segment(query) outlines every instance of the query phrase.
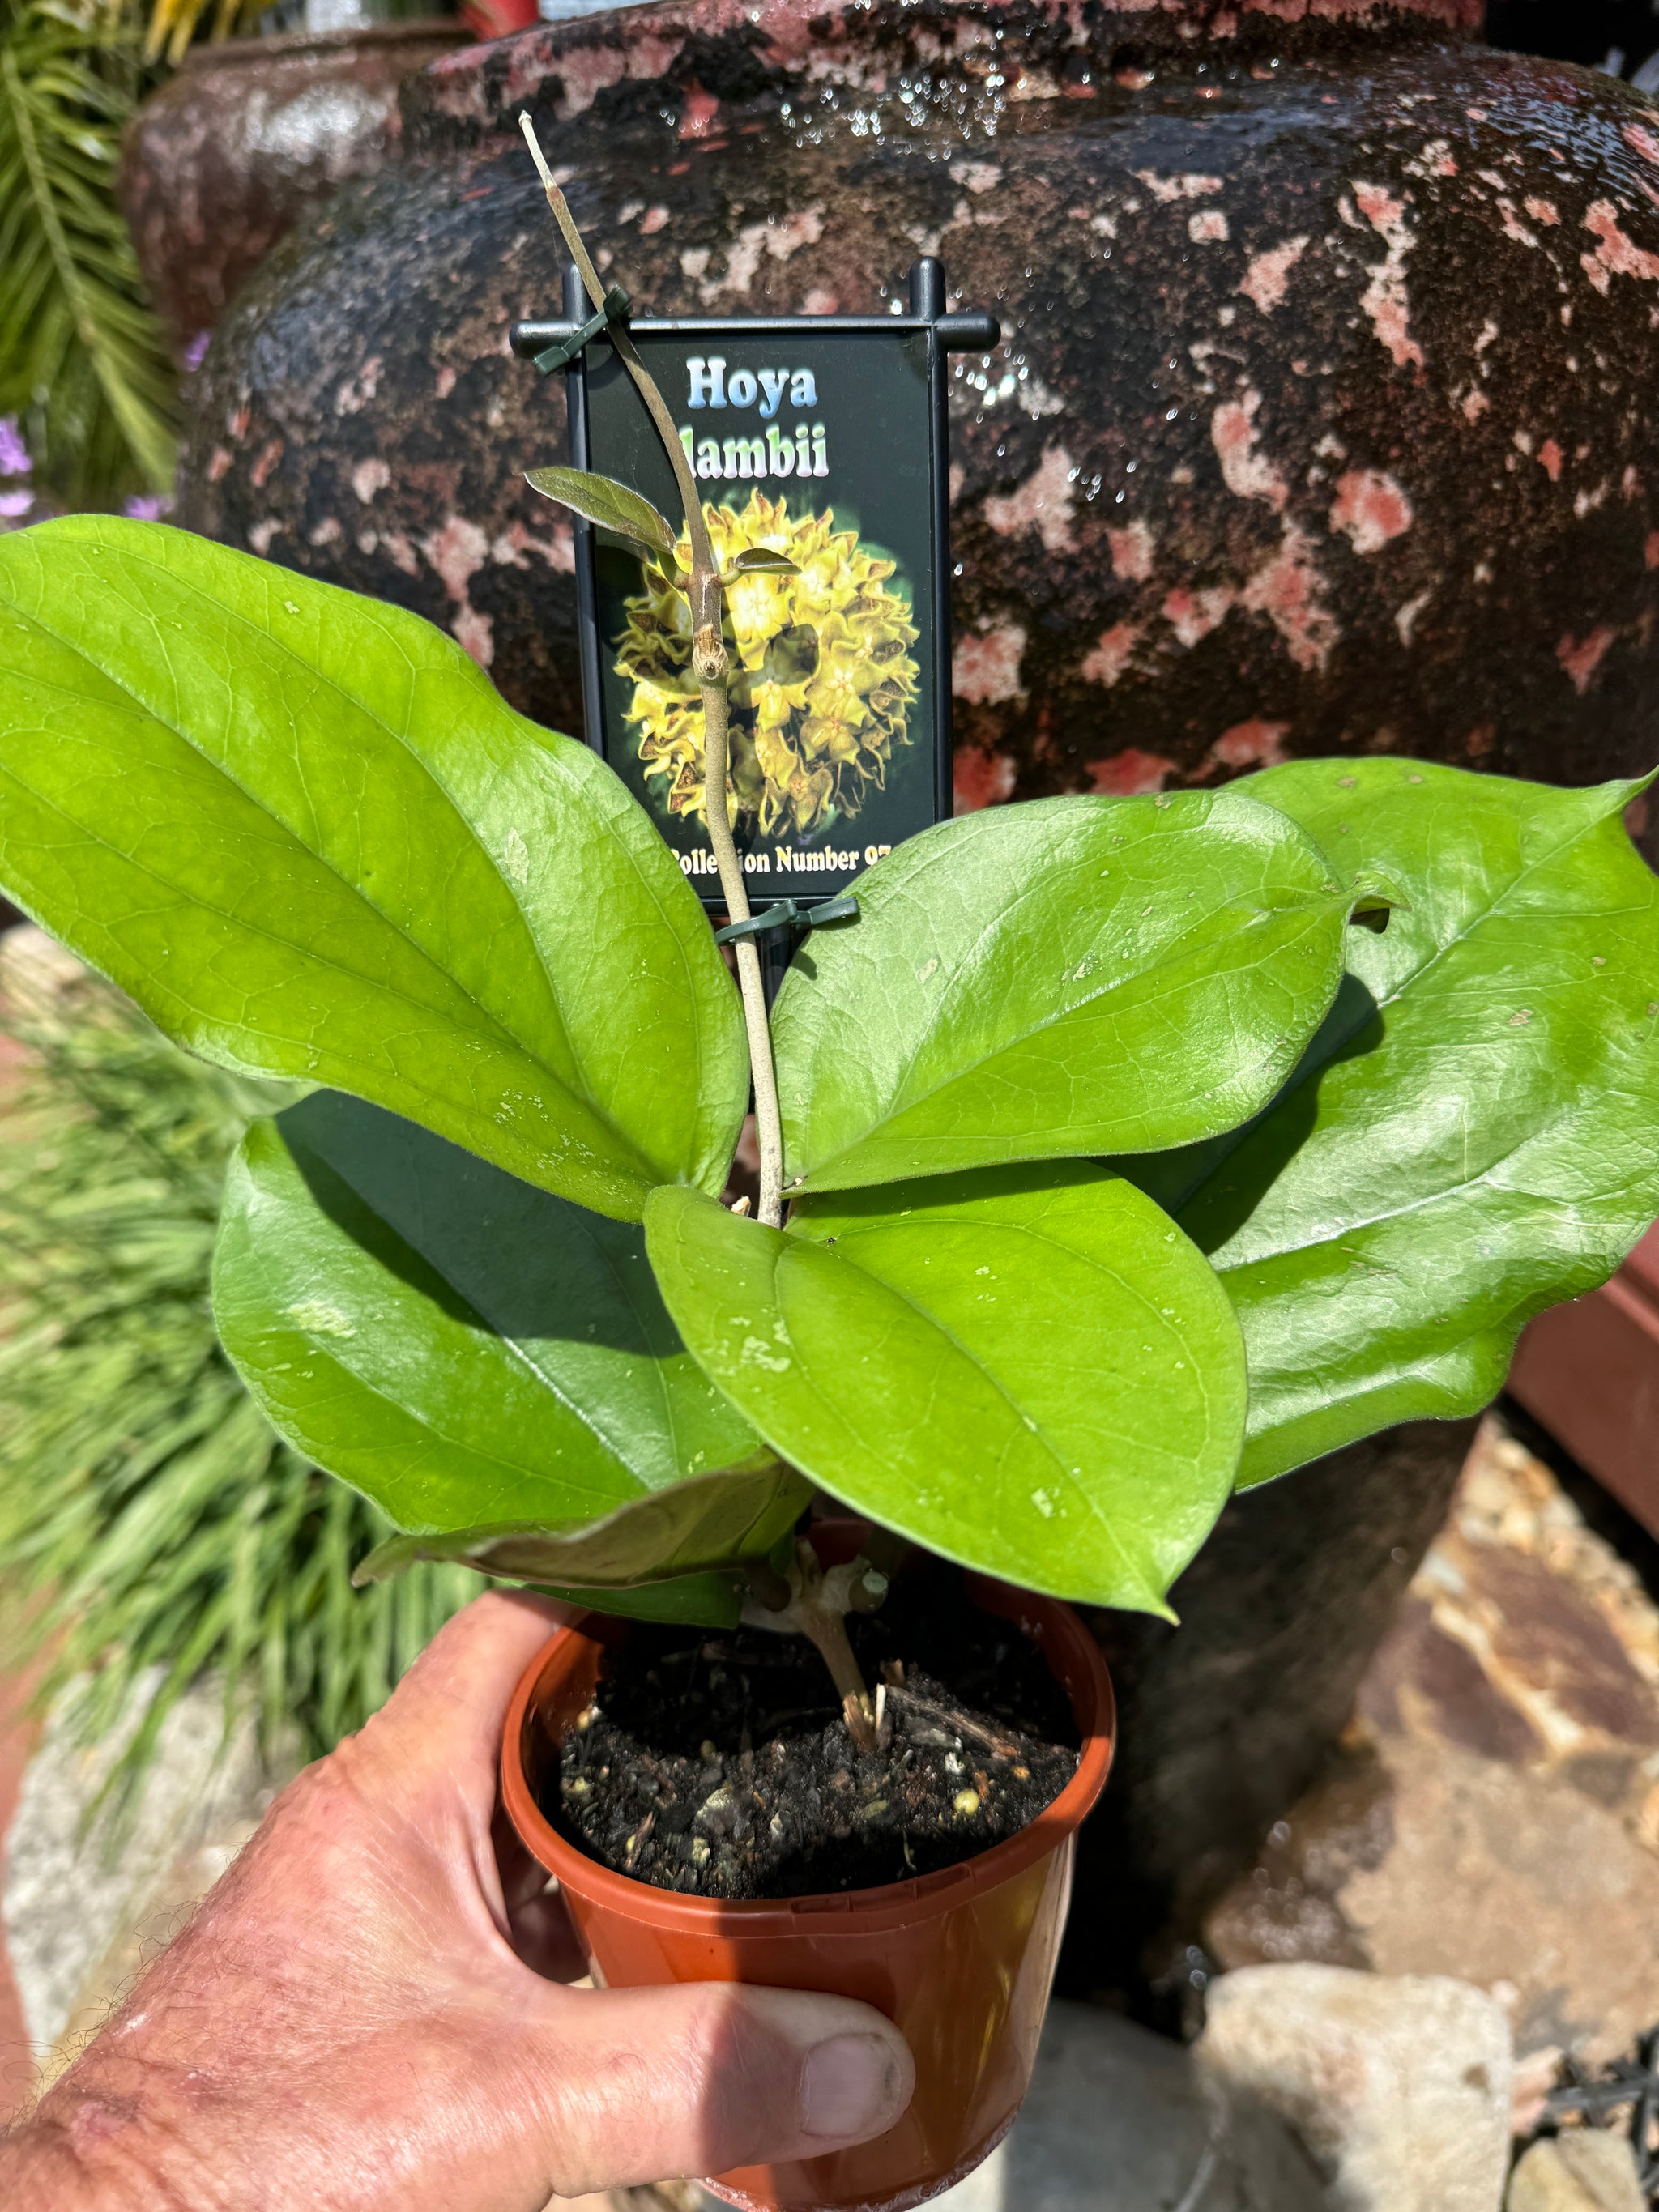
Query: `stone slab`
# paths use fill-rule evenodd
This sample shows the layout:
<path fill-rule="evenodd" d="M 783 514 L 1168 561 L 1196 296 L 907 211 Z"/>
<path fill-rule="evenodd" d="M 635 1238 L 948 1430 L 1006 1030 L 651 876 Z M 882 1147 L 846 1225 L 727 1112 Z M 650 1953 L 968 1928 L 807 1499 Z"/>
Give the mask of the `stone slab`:
<path fill-rule="evenodd" d="M 1506 2199 L 1505 2212 L 1647 2212 L 1647 2201 L 1639 2186 L 1634 2157 L 1626 2141 L 1602 2130 L 1581 2130 L 1534 2143 L 1517 2163 Z"/>
<path fill-rule="evenodd" d="M 35 2069 L 20 1996 L 11 1972 L 3 1929 L 0 1928 L 0 2129 L 27 2101 L 33 2089 Z M 0 1677 L 0 1885 L 4 1880 L 6 1836 L 37 1734 L 35 1726 L 26 1716 L 27 1683 L 18 1677 Z"/>
<path fill-rule="evenodd" d="M 25 1774 L 8 1838 L 0 1916 L 28 2039 L 43 2078 L 51 2078 L 83 2034 L 95 2029 L 150 1955 L 169 1940 L 252 1832 L 288 1769 L 269 1771 L 259 1756 L 251 1717 L 227 1729 L 222 1690 L 210 1678 L 185 1693 L 164 1722 L 143 1789 L 124 1817 L 89 1814 L 119 1753 L 134 1732 L 161 1678 L 159 1668 L 142 1683 L 118 1728 L 93 1747 L 80 1743 L 70 1717 L 72 1688 L 53 1713 Z"/>
<path fill-rule="evenodd" d="M 1304 1962 L 1247 1968 L 1220 1979 L 1210 1990 L 1208 2021 L 1194 2057 L 1237 2111 L 1258 2106 L 1290 2125 L 1330 2186 L 1333 2212 L 1499 2212 L 1509 2160 L 1511 2050 L 1509 2024 L 1501 2008 L 1478 1989 L 1443 1977 L 1388 1977 Z"/>
<path fill-rule="evenodd" d="M 1361 1689 L 1358 1721 L 1325 1775 L 1273 1828 L 1256 1868 L 1210 1911 L 1206 1947 L 1222 1968 L 1303 1959 L 1396 1974 L 1446 1974 L 1480 1985 L 1507 2008 L 1522 2054 L 1565 2051 L 1591 2064 L 1625 2052 L 1659 2014 L 1659 1611 L 1629 1565 L 1587 1525 L 1542 1461 L 1490 1419 L 1466 1468 L 1449 1522 L 1433 1544 Z"/>

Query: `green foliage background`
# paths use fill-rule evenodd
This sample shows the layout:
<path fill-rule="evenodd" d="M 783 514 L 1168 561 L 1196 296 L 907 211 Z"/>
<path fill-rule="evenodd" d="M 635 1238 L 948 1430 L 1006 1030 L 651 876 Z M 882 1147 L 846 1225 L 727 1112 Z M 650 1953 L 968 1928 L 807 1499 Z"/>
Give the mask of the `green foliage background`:
<path fill-rule="evenodd" d="M 160 1667 L 164 1678 L 116 1778 L 126 1784 L 143 1770 L 168 1709 L 204 1668 L 222 1672 L 229 1714 L 252 1700 L 268 1741 L 291 1725 L 305 1756 L 317 1755 L 368 1717 L 443 1620 L 483 1584 L 459 1565 L 421 1565 L 398 1580 L 354 1593 L 351 1568 L 392 1530 L 379 1510 L 279 1441 L 218 1347 L 209 1307 L 209 1267 L 225 1165 L 250 1117 L 270 1109 L 271 1093 L 180 1054 L 117 993 L 30 932 L 0 962 L 0 1030 L 29 1051 L 19 1080 L 0 1080 L 0 1662 L 13 1664 L 46 1654 L 43 1700 L 78 1678 L 76 1718 L 88 1740 L 105 1732 L 145 1671 Z"/>
<path fill-rule="evenodd" d="M 175 457 L 173 374 L 156 319 L 144 301 L 134 250 L 112 191 L 122 131 L 151 77 L 142 56 L 143 16 L 126 0 L 0 0 L 0 416 L 15 416 L 31 454 L 35 485 L 62 503 L 79 507 L 112 505 L 126 495 L 167 489 Z"/>

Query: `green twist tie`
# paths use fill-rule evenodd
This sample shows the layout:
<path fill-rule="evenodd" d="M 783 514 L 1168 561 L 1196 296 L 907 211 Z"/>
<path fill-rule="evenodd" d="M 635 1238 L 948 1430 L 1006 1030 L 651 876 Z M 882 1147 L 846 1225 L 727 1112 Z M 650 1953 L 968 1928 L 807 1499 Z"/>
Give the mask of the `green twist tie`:
<path fill-rule="evenodd" d="M 814 904 L 805 904 L 791 896 L 771 905 L 745 921 L 729 924 L 714 933 L 717 944 L 771 933 L 790 926 L 814 927 L 854 917 L 859 912 L 858 898 L 851 893 Z"/>
<path fill-rule="evenodd" d="M 536 368 L 545 375 L 564 368 L 575 359 L 592 339 L 603 333 L 611 324 L 626 319 L 631 303 L 629 295 L 619 285 L 613 285 L 607 292 L 599 308 L 571 337 L 533 356 Z"/>

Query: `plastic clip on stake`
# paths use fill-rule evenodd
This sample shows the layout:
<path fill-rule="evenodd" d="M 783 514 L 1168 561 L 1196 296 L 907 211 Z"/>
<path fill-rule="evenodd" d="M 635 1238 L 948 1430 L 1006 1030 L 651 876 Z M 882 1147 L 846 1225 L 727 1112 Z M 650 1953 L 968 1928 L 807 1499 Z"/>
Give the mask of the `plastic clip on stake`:
<path fill-rule="evenodd" d="M 614 285 L 606 292 L 600 307 L 568 337 L 534 356 L 534 365 L 544 375 L 565 368 L 576 358 L 593 338 L 602 334 L 611 324 L 626 320 L 631 304 L 630 296 L 620 285 Z"/>
<path fill-rule="evenodd" d="M 757 936 L 793 926 L 813 927 L 855 916 L 860 909 L 856 895 L 848 894 L 810 906 L 791 897 L 770 905 L 747 920 L 730 924 L 714 933 L 716 943 L 726 943 L 745 937 Z"/>

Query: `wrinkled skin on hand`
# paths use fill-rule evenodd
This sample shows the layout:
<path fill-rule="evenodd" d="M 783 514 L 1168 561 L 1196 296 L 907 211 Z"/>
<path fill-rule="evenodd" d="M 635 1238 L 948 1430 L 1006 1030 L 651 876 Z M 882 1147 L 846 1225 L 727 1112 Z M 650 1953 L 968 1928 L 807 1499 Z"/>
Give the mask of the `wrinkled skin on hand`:
<path fill-rule="evenodd" d="M 497 1814 L 495 1766 L 505 1711 L 517 1678 L 548 1635 L 550 1612 L 532 1601 L 492 1593 L 453 1620 L 369 1726 L 295 1781 L 187 1927 L 32 2115 L 0 2142 L 0 2203 L 45 2212 L 538 2212 L 550 2197 L 811 2155 L 882 2132 L 903 2111 L 914 2079 L 908 2049 L 881 2015 L 846 1998 L 715 1984 L 628 1992 L 567 1988 L 584 1969 L 562 1908 Z"/>

